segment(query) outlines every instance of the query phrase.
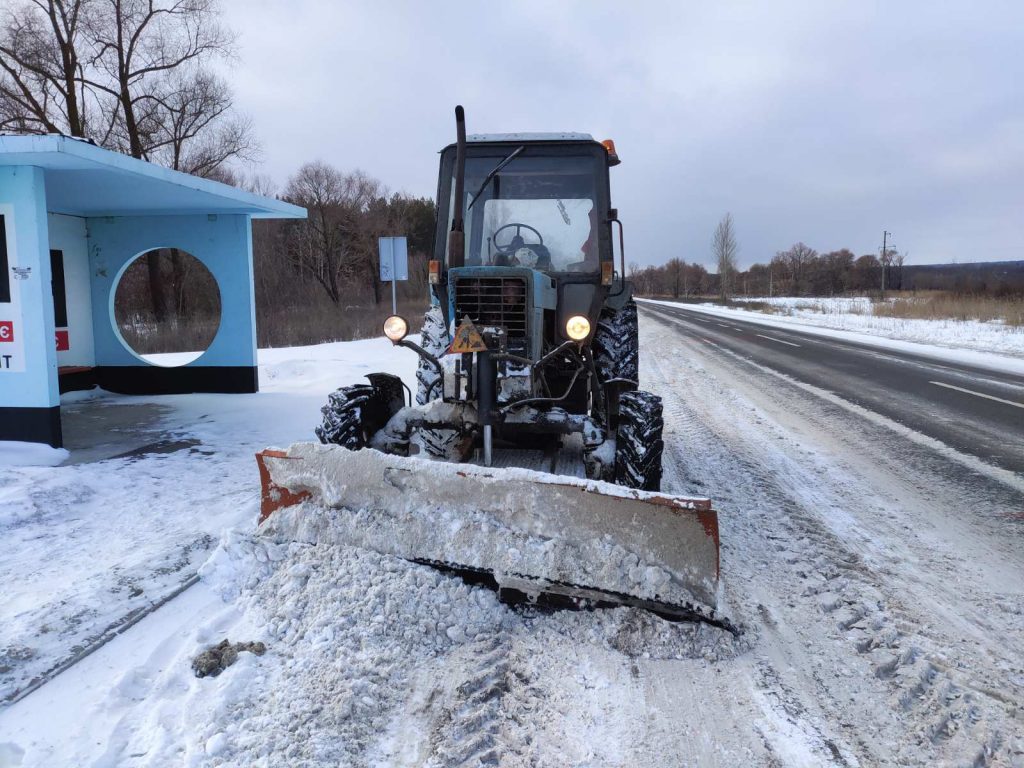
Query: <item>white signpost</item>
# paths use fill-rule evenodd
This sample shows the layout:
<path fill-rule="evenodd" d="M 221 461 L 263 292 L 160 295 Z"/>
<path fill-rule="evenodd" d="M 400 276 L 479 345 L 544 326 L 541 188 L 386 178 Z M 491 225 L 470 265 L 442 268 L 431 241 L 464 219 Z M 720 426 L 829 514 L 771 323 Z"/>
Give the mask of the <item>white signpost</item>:
<path fill-rule="evenodd" d="M 407 237 L 379 237 L 379 246 L 380 281 L 391 283 L 392 293 L 393 314 L 397 314 L 397 303 L 396 282 L 408 280 L 408 260 Z"/>

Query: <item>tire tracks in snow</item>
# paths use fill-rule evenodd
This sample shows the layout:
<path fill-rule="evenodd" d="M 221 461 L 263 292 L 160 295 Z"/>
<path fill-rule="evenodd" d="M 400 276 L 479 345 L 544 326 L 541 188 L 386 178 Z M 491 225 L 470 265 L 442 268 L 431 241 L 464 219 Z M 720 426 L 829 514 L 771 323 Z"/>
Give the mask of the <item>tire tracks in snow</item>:
<path fill-rule="evenodd" d="M 463 766 L 498 765 L 502 755 L 516 755 L 520 753 L 503 732 L 503 698 L 510 688 L 510 661 L 511 640 L 505 632 L 472 644 L 466 651 L 469 659 L 461 666 L 462 674 L 448 688 L 439 712 L 435 713 L 430 739 L 432 755 L 438 760 L 438 765 L 459 768 Z"/>
<path fill-rule="evenodd" d="M 778 716 L 801 725 L 810 746 L 824 761 L 839 764 L 924 764 L 947 760 L 969 765 L 1008 764 L 1021 717 L 1012 702 L 1017 690 L 999 692 L 989 681 L 1012 678 L 1022 622 L 1009 601 L 990 622 L 997 637 L 1001 617 L 1010 648 L 996 641 L 979 650 L 992 661 L 976 659 L 950 635 L 944 616 L 926 613 L 945 596 L 915 599 L 930 583 L 926 577 L 905 594 L 900 568 L 885 565 L 897 550 L 921 559 L 922 576 L 956 577 L 959 563 L 933 558 L 903 542 L 877 541 L 879 518 L 894 517 L 880 529 L 891 535 L 900 530 L 898 518 L 905 496 L 889 496 L 857 476 L 856 462 L 836 453 L 837 441 L 821 446 L 804 443 L 792 420 L 821 418 L 820 405 L 773 382 L 772 389 L 748 400 L 750 374 L 740 362 L 681 334 L 659 317 L 656 324 L 645 322 L 643 384 L 664 397 L 666 421 L 666 490 L 711 495 L 719 509 L 722 540 L 726 611 L 758 628 L 752 683 Z M 926 494 L 934 488 L 916 488 L 903 476 L 888 485 L 904 494 Z M 835 430 L 863 428 L 848 416 L 826 413 Z M 781 420 L 775 407 L 789 414 Z"/>
<path fill-rule="evenodd" d="M 414 677 L 403 708 L 394 719 L 399 737 L 416 746 L 398 761 L 393 750 L 388 755 L 387 765 L 439 768 L 476 768 L 489 765 L 522 768 L 586 764 L 628 766 L 640 764 L 632 754 L 643 741 L 643 712 L 638 682 L 631 676 L 632 661 L 613 651 L 569 643 L 542 615 L 511 631 L 503 630 L 467 643 Z"/>

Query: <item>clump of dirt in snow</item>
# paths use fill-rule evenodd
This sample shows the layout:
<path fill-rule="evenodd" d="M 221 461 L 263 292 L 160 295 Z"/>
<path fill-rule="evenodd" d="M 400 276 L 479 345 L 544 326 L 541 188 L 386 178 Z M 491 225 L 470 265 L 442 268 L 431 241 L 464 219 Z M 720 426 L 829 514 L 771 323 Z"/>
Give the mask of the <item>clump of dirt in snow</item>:
<path fill-rule="evenodd" d="M 249 652 L 261 657 L 266 651 L 266 645 L 260 641 L 238 642 L 232 644 L 229 639 L 225 639 L 218 644 L 211 646 L 196 656 L 192 662 L 192 668 L 196 677 L 216 676 L 237 661 L 240 652 Z"/>
<path fill-rule="evenodd" d="M 15 667 L 17 662 L 24 661 L 33 658 L 36 654 L 35 650 L 30 647 L 18 644 L 13 644 L 0 651 L 0 673 L 5 673 L 11 670 Z"/>

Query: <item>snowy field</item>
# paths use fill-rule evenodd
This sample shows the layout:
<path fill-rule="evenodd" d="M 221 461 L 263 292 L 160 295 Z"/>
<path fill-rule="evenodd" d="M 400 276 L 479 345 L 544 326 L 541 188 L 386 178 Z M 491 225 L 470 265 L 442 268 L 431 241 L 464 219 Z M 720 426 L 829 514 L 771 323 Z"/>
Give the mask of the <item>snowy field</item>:
<path fill-rule="evenodd" d="M 256 449 L 309 438 L 326 393 L 373 370 L 389 370 L 411 380 L 415 357 L 378 340 L 260 352 L 260 394 L 135 398 L 109 396 L 68 404 L 120 424 L 115 408 L 137 407 L 148 435 L 123 434 L 107 453 L 136 445 L 119 459 L 75 452 L 62 467 L 4 467 L 0 521 L 7 545 L 0 572 L 7 586 L 0 600 L 0 696 L 7 697 L 200 573 L 201 580 L 53 680 L 0 713 L 0 767 L 51 766 L 841 766 L 1024 765 L 1021 708 L 1024 695 L 1024 499 L 1018 489 L 953 469 L 938 455 L 784 383 L 769 388 L 742 362 L 677 333 L 669 322 L 641 316 L 642 383 L 665 398 L 667 492 L 714 496 L 721 517 L 723 610 L 746 630 L 740 639 L 703 625 L 671 624 L 634 609 L 541 615 L 501 605 L 493 593 L 405 561 L 354 548 L 276 544 L 253 533 L 257 504 Z M 261 657 L 245 651 L 218 677 L 195 678 L 190 663 L 201 649 L 225 639 L 266 643 Z"/>
<path fill-rule="evenodd" d="M 892 340 L 940 347 L 946 349 L 995 354 L 1024 358 L 1024 327 L 1008 326 L 1001 322 L 991 322 L 898 318 L 872 315 L 872 300 L 862 297 L 805 298 L 776 297 L 743 299 L 743 301 L 762 302 L 773 305 L 778 310 L 770 313 L 734 307 L 727 308 L 711 304 L 685 304 L 688 309 L 723 316 L 731 316 L 750 321 L 802 330 L 818 328 L 844 332 L 852 340 Z M 653 302 L 678 307 L 678 302 L 653 300 Z"/>

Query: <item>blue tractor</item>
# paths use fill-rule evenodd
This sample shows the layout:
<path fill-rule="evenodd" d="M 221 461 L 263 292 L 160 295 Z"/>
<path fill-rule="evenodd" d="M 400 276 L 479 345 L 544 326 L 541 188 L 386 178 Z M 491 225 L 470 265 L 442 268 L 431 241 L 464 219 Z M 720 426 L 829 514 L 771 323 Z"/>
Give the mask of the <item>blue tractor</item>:
<path fill-rule="evenodd" d="M 316 433 L 321 442 L 450 461 L 469 461 L 486 466 L 516 466 L 600 480 L 647 491 L 660 490 L 663 424 L 661 398 L 639 388 L 637 309 L 625 278 L 622 226 L 610 197 L 609 169 L 620 162 L 613 143 L 579 133 L 466 135 L 463 109 L 456 107 L 457 141 L 441 151 L 434 250 L 429 266 L 431 305 L 425 315 L 418 344 L 408 337 L 409 323 L 398 315 L 386 319 L 383 332 L 394 343 L 419 354 L 415 403 L 406 405 L 402 382 L 389 374 L 372 374 L 368 384 L 343 387 L 331 395 Z"/>
<path fill-rule="evenodd" d="M 320 441 L 261 452 L 261 530 L 284 540 L 341 542 L 426 564 L 496 588 L 503 599 L 558 606 L 632 605 L 668 618 L 707 621 L 735 631 L 716 611 L 719 586 L 718 517 L 709 500 L 660 494 L 663 420 L 660 397 L 639 389 L 637 311 L 623 272 L 622 227 L 610 200 L 609 169 L 619 162 L 613 145 L 580 133 L 466 136 L 462 107 L 456 109 L 458 141 L 441 151 L 435 246 L 428 268 L 431 300 L 418 341 L 409 337 L 409 323 L 399 315 L 387 318 L 383 332 L 393 343 L 419 355 L 415 404 L 400 378 L 379 372 L 331 394 L 316 432 Z"/>

